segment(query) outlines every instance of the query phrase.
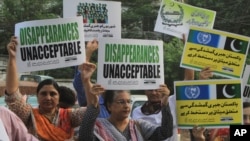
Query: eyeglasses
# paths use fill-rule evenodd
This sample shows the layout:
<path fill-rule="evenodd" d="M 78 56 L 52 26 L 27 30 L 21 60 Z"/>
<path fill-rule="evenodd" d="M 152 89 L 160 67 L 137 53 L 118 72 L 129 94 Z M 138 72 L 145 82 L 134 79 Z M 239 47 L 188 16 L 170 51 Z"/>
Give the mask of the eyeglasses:
<path fill-rule="evenodd" d="M 132 104 L 132 100 L 118 100 L 114 102 L 117 103 L 119 105 L 121 105 Z"/>
<path fill-rule="evenodd" d="M 250 121 L 250 115 L 247 115 L 243 114 L 243 119 L 245 120 L 249 119 Z"/>

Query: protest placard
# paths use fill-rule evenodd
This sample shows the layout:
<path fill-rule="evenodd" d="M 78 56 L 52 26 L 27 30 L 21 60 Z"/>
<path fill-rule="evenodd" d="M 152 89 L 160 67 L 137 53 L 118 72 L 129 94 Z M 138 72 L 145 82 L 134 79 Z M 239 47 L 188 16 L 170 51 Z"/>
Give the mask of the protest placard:
<path fill-rule="evenodd" d="M 155 89 L 159 88 L 159 84 L 164 84 L 164 76 L 163 53 L 163 41 L 150 40 L 128 39 L 105 39 L 103 38 L 99 40 L 98 57 L 97 82 L 97 83 L 102 85 L 106 89 L 113 89 L 134 90 Z"/>
<path fill-rule="evenodd" d="M 182 39 L 184 35 L 182 34 L 187 35 L 189 31 L 189 26 L 197 26 L 207 28 L 213 28 L 214 23 L 216 14 L 216 11 L 214 11 L 202 8 L 197 7 L 183 3 L 171 0 L 162 0 L 162 1 L 158 14 L 154 30 L 155 31 L 171 35 Z"/>
<path fill-rule="evenodd" d="M 83 28 L 82 17 L 76 17 L 72 18 L 64 18 L 41 20 L 22 22 L 15 25 L 15 37 L 16 35 L 18 40 L 17 55 L 17 62 L 18 72 L 28 72 L 44 70 L 66 67 L 78 65 L 85 61 L 85 48 L 83 32 Z"/>
<path fill-rule="evenodd" d="M 179 128 L 191 128 L 195 125 L 203 126 L 209 128 L 216 128 L 229 127 L 229 125 L 242 124 L 243 118 L 243 113 L 242 94 L 241 79 L 220 79 L 216 80 L 210 80 L 176 81 L 174 82 L 176 95 L 176 104 L 178 124 Z"/>
<path fill-rule="evenodd" d="M 189 68 L 197 70 L 200 70 L 206 67 L 210 67 L 213 73 L 224 77 L 233 78 L 241 78 L 242 75 L 249 47 L 249 37 L 222 31 L 218 30 L 204 28 L 196 27 L 190 27 L 190 31 L 184 48 L 180 66 L 185 68 Z"/>
<path fill-rule="evenodd" d="M 81 16 L 83 17 L 84 31 L 85 40 L 88 41 L 92 40 L 95 38 L 121 38 L 121 2 L 108 1 L 82 0 L 63 0 L 63 17 L 70 17 Z"/>

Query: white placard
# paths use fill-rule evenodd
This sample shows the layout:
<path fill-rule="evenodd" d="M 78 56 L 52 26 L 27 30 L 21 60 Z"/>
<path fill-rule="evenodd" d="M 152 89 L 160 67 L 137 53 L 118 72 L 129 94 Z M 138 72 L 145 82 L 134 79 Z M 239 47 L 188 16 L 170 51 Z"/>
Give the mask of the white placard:
<path fill-rule="evenodd" d="M 30 21 L 19 23 L 15 25 L 15 37 L 16 35 L 18 40 L 17 55 L 17 64 L 19 72 L 27 72 L 45 70 L 73 66 L 78 65 L 85 62 L 85 46 L 83 32 L 83 27 L 82 18 L 80 15 L 79 17 L 69 18 L 60 18 L 56 19 L 40 20 Z"/>
<path fill-rule="evenodd" d="M 163 53 L 163 42 L 154 40 L 124 39 L 106 39 L 102 38 L 99 42 L 98 55 L 97 81 L 97 83 L 102 85 L 105 89 L 128 90 L 136 90 L 155 89 L 159 88 L 160 84 L 164 84 L 164 76 Z"/>
<path fill-rule="evenodd" d="M 95 38 L 121 38 L 121 2 L 108 1 L 86 0 L 63 0 L 63 17 L 70 17 L 81 16 L 83 17 L 84 31 L 85 40 L 87 41 L 91 41 Z"/>
<path fill-rule="evenodd" d="M 216 11 L 214 11 L 202 8 L 179 2 L 172 0 L 162 0 L 162 1 L 158 14 L 154 31 L 155 31 L 171 35 L 182 39 L 184 33 L 187 36 L 189 30 L 189 26 L 195 26 L 207 28 L 213 28 L 214 23 L 216 14 Z"/>

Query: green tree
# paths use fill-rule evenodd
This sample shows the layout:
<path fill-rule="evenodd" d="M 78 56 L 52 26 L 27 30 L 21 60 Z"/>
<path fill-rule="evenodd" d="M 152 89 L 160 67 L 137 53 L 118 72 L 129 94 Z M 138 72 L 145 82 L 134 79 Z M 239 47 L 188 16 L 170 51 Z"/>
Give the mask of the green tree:
<path fill-rule="evenodd" d="M 122 33 L 123 31 L 122 37 L 125 38 L 145 39 L 145 38 L 149 39 L 150 37 L 145 36 L 145 31 L 148 31 L 153 32 L 153 31 L 159 8 L 160 8 L 159 2 L 155 2 L 154 0 L 135 0 L 137 1 L 132 1 L 134 2 L 129 1 L 122 3 L 123 9 L 124 9 L 122 13 Z"/>
<path fill-rule="evenodd" d="M 32 20 L 55 18 L 60 17 L 62 14 L 62 1 L 60 0 L 53 0 L 55 1 L 47 0 L 3 0 L 3 16 L 0 21 L 4 27 L 3 26 L 4 31 L 0 33 L 0 52 L 3 54 L 7 54 L 6 45 L 8 42 L 11 36 L 14 35 L 14 30 L 15 24 L 20 22 Z"/>
<path fill-rule="evenodd" d="M 184 69 L 180 67 L 181 56 L 182 54 L 184 45 L 182 40 L 177 38 L 172 38 L 172 40 L 170 42 L 166 43 L 164 43 L 164 70 L 165 82 L 168 86 L 172 94 L 174 91 L 174 86 L 173 82 L 179 80 L 183 80 L 184 78 Z"/>
<path fill-rule="evenodd" d="M 0 33 L 0 52 L 3 54 L 7 54 L 6 44 L 9 42 L 10 37 L 14 34 L 14 30 L 15 24 L 20 22 L 34 20 L 57 18 L 62 17 L 62 0 L 10 0 L 4 0 L 3 11 L 3 18 L 1 18 L 1 23 L 5 23 L 4 26 L 4 31 Z M 48 75 L 52 76 L 56 78 L 72 78 L 73 76 L 73 69 L 69 68 L 61 68 L 63 69 L 44 70 L 46 71 L 32 72 L 34 73 Z"/>

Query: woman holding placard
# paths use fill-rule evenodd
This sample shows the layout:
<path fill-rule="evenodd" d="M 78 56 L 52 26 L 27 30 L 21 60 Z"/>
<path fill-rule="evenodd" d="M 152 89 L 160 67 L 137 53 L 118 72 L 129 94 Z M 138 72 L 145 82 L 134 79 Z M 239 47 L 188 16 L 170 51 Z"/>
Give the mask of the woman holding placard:
<path fill-rule="evenodd" d="M 48 79 L 40 82 L 37 88 L 37 97 L 39 105 L 38 108 L 33 108 L 22 99 L 22 95 L 19 91 L 19 82 L 16 61 L 16 56 L 17 46 L 18 42 L 16 37 L 12 37 L 10 43 L 6 46 L 9 54 L 9 59 L 7 67 L 6 86 L 5 96 L 5 100 L 10 110 L 12 110 L 24 123 L 28 129 L 30 133 L 31 133 L 39 139 L 41 140 L 58 141 L 62 141 L 67 140 L 72 138 L 74 134 L 74 128 L 80 125 L 81 122 L 86 110 L 86 107 L 82 107 L 75 109 L 63 109 L 58 107 L 60 95 L 58 83 L 51 79 Z"/>
<path fill-rule="evenodd" d="M 168 103 L 168 93 L 162 99 L 162 125 L 154 125 L 147 121 L 143 120 L 134 120 L 129 118 L 130 113 L 131 109 L 131 99 L 129 91 L 123 90 L 109 90 L 105 91 L 101 85 L 91 83 L 90 78 L 96 68 L 95 64 L 89 63 L 84 63 L 82 67 L 82 73 L 84 78 L 82 78 L 85 87 L 87 102 L 88 100 L 88 107 L 79 131 L 79 141 L 88 140 L 103 140 L 124 141 L 131 140 L 135 141 L 150 140 L 162 140 L 172 136 L 173 130 L 173 120 Z M 97 118 L 100 109 L 98 102 L 99 94 L 104 92 L 104 103 L 107 109 L 110 114 L 110 118 Z M 96 102 L 94 105 L 94 101 Z"/>

